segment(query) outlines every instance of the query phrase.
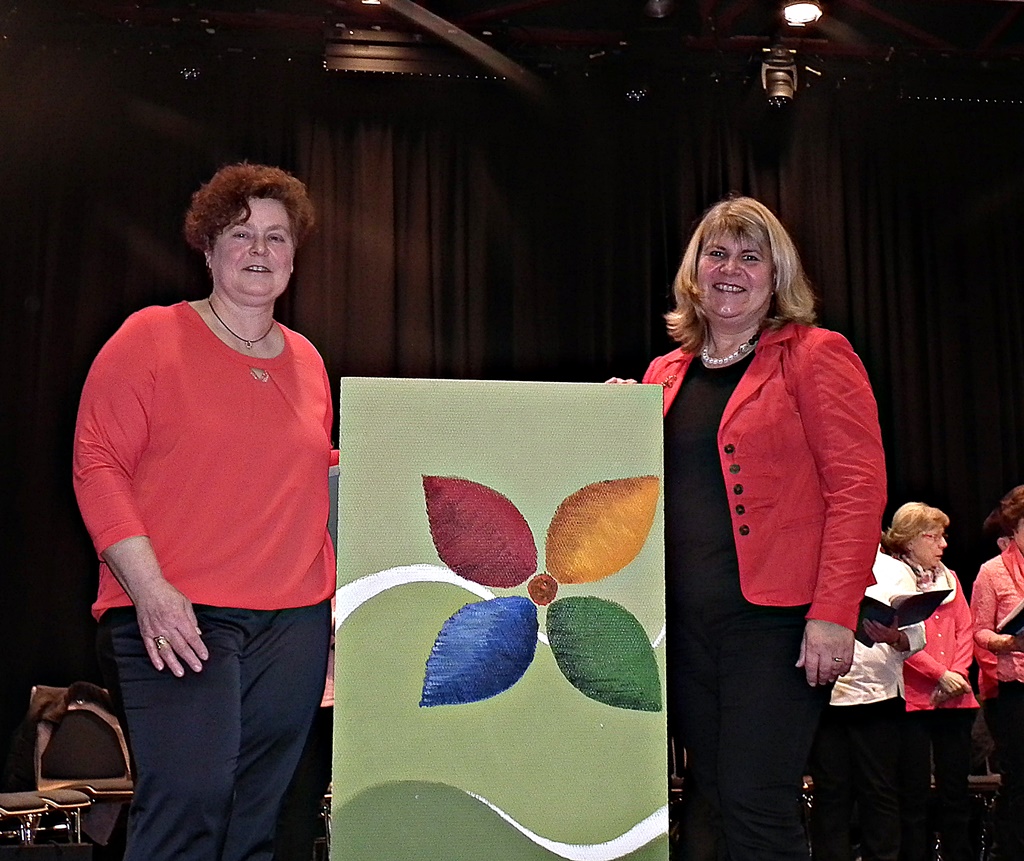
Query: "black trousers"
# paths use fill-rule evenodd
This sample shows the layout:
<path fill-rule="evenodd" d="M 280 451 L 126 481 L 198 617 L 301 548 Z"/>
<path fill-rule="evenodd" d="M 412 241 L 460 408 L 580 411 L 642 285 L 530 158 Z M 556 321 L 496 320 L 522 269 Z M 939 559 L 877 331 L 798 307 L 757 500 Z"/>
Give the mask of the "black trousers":
<path fill-rule="evenodd" d="M 330 631 L 330 605 L 326 602 L 310 607 L 273 611 L 238 610 L 196 606 L 196 614 L 210 656 L 199 674 L 187 669 L 182 679 L 154 669 L 142 644 L 134 609 L 110 610 L 102 617 L 98 634 L 98 656 L 108 684 L 123 708 L 135 769 L 135 792 L 129 815 L 125 861 L 242 861 L 271 860 L 275 827 L 283 795 L 293 773 L 323 691 Z"/>
<path fill-rule="evenodd" d="M 970 793 L 969 782 L 972 726 L 978 710 L 951 708 L 908 712 L 904 719 L 900 769 L 901 861 L 930 861 L 934 843 L 929 823 L 929 804 L 933 761 L 939 830 L 943 861 L 975 861 L 970 838 Z"/>
<path fill-rule="evenodd" d="M 311 861 L 316 840 L 326 836 L 321 811 L 322 801 L 331 783 L 333 751 L 333 706 L 318 709 L 297 767 L 284 799 L 278 821 L 275 843 L 274 861 Z"/>
<path fill-rule="evenodd" d="M 853 861 L 852 824 L 856 805 L 860 826 L 862 861 L 898 861 L 900 845 L 899 785 L 898 776 L 902 722 L 906 714 L 903 698 L 895 697 L 875 703 L 828 707 L 823 714 L 814 743 L 810 761 L 810 773 L 814 782 L 811 822 L 813 857 L 816 861 Z"/>
<path fill-rule="evenodd" d="M 796 667 L 805 622 L 801 610 L 774 611 L 749 605 L 747 611 L 715 620 L 690 618 L 689 624 L 674 625 L 670 637 L 670 729 L 687 751 L 688 769 L 707 807 L 717 845 L 709 850 L 728 861 L 807 861 L 807 846 L 801 812 L 801 789 L 807 758 L 821 710 L 829 699 L 830 687 L 809 687 L 803 670 Z M 701 848 L 686 844 L 693 831 L 683 830 L 683 857 L 700 857 Z"/>
<path fill-rule="evenodd" d="M 992 858 L 1001 861 L 1016 861 L 1024 858 L 1024 683 L 999 681 L 998 708 L 985 714 L 992 719 L 988 725 L 995 743 L 997 761 L 1002 783 L 995 802 Z"/>

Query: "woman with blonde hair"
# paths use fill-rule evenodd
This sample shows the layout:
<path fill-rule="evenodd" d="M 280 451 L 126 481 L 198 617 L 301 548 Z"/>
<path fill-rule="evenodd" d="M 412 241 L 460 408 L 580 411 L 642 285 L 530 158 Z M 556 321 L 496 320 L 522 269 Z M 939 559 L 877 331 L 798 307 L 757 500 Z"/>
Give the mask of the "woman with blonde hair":
<path fill-rule="evenodd" d="M 974 650 L 973 627 L 970 609 L 956 574 L 942 563 L 949 517 L 940 510 L 920 502 L 909 502 L 898 508 L 882 539 L 882 548 L 909 568 L 919 591 L 951 590 L 925 623 L 926 648 L 906 659 L 903 670 L 907 715 L 903 721 L 900 800 L 902 841 L 900 856 L 903 861 L 923 861 L 932 857 L 933 842 L 928 825 L 928 806 L 934 768 L 935 793 L 938 804 L 943 861 L 969 861 L 973 856 L 969 834 L 970 806 L 968 776 L 970 771 L 971 733 L 978 706 L 968 676 Z"/>
<path fill-rule="evenodd" d="M 666 315 L 668 332 L 680 347 L 652 362 L 642 382 L 661 386 L 664 394 L 665 504 L 670 732 L 684 747 L 696 790 L 717 817 L 716 839 L 731 861 L 807 861 L 807 848 L 798 805 L 804 768 L 818 718 L 836 679 L 850 669 L 859 602 L 871 577 L 885 499 L 885 469 L 876 407 L 865 369 L 844 336 L 814 326 L 814 297 L 792 239 L 772 211 L 754 199 L 734 196 L 709 208 L 692 235 L 674 283 L 675 308 Z"/>

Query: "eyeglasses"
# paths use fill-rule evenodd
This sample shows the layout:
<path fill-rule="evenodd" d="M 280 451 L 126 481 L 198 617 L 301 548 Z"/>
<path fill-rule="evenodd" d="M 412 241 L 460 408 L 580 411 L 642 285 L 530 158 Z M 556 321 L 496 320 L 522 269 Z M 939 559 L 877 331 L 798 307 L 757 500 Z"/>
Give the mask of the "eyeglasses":
<path fill-rule="evenodd" d="M 926 538 L 930 540 L 937 541 L 942 541 L 947 539 L 945 533 L 922 533 L 920 537 Z"/>

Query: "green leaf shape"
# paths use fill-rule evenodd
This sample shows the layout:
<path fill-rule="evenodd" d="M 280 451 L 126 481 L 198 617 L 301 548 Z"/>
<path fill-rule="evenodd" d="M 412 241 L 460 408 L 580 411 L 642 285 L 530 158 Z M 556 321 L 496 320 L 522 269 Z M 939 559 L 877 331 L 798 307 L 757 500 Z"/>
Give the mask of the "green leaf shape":
<path fill-rule="evenodd" d="M 622 606 L 611 601 L 589 596 L 578 596 L 556 600 L 547 609 L 547 634 L 552 652 L 559 668 L 571 684 L 587 697 L 614 707 L 633 710 L 657 712 L 663 710 L 660 677 L 655 656 L 646 632 L 635 616 Z"/>

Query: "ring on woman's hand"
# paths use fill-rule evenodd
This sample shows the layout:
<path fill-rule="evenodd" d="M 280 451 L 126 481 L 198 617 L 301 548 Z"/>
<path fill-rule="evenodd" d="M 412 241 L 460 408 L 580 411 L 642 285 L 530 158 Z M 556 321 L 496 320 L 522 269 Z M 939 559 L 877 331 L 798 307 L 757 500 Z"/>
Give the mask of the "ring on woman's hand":
<path fill-rule="evenodd" d="M 158 650 L 158 651 L 169 645 L 169 641 L 165 637 L 161 636 L 154 637 L 154 642 Z"/>
<path fill-rule="evenodd" d="M 840 657 L 833 657 L 832 659 L 833 661 L 838 663 L 842 663 L 842 658 Z"/>

